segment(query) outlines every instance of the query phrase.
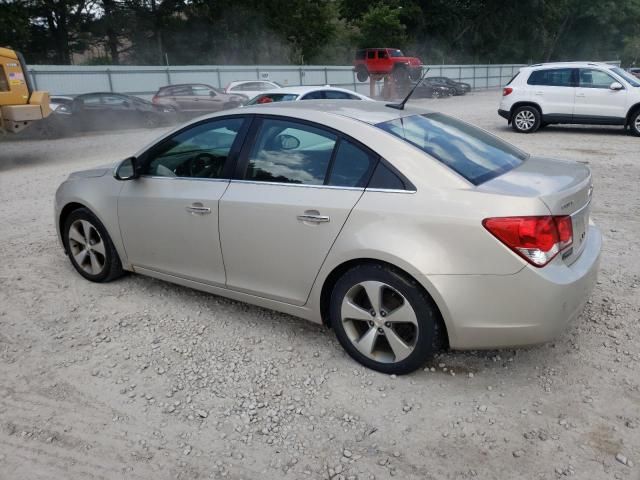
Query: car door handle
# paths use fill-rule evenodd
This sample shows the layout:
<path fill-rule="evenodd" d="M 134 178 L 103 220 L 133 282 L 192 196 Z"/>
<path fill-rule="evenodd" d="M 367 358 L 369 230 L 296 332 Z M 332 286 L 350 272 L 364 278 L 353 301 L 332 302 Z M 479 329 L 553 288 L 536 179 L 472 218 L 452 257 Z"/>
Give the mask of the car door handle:
<path fill-rule="evenodd" d="M 201 203 L 198 202 L 186 207 L 185 206 L 186 211 L 194 215 L 206 215 L 211 213 L 211 208 L 207 207 L 204 207 Z"/>
<path fill-rule="evenodd" d="M 577 92 L 576 97 L 584 97 L 586 96 L 585 93 L 578 93 Z"/>
<path fill-rule="evenodd" d="M 297 218 L 299 221 L 313 223 L 326 223 L 330 221 L 330 217 L 328 216 L 321 215 L 316 211 L 307 211 L 302 215 L 298 215 Z"/>

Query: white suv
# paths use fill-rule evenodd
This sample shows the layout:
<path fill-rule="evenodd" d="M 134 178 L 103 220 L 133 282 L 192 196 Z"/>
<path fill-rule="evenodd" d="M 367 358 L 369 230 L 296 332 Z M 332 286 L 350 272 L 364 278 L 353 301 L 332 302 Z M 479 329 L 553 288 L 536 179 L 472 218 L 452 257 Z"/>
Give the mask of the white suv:
<path fill-rule="evenodd" d="M 503 89 L 503 95 L 498 112 L 503 117 L 507 119 L 515 131 L 523 133 L 531 133 L 549 124 L 571 124 L 620 125 L 630 129 L 634 135 L 640 136 L 640 80 L 617 66 L 602 63 L 580 62 L 539 64 L 522 68 Z"/>

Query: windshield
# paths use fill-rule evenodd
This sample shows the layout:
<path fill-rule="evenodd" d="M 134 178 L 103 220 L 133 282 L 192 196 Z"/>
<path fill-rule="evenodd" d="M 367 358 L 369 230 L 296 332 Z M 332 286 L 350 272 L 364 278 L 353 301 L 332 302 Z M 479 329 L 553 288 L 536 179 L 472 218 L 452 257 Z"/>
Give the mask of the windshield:
<path fill-rule="evenodd" d="M 480 184 L 498 176 L 522 164 L 528 155 L 507 143 L 474 126 L 439 113 L 431 113 L 401 118 L 378 124 L 378 127 L 412 144 L 449 167 L 475 185 Z"/>
<path fill-rule="evenodd" d="M 255 97 L 246 103 L 246 105 L 252 105 L 269 103 L 287 101 L 291 101 L 295 100 L 298 96 L 297 94 L 275 93 L 265 94 L 259 95 Z"/>
<path fill-rule="evenodd" d="M 630 73 L 618 67 L 614 67 L 616 68 L 611 68 L 611 71 L 615 73 L 619 76 L 626 80 L 628 83 L 635 87 L 640 87 L 640 79 L 639 79 L 635 77 Z"/>
<path fill-rule="evenodd" d="M 388 51 L 391 57 L 403 57 L 404 55 L 402 51 L 398 49 L 391 49 Z"/>

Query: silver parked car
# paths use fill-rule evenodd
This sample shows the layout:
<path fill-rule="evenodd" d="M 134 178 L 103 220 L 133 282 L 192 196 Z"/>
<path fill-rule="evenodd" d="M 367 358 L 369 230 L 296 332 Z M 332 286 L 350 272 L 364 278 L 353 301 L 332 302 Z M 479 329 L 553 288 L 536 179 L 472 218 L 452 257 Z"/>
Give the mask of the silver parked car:
<path fill-rule="evenodd" d="M 436 348 L 447 345 L 458 350 L 535 344 L 552 338 L 565 324 L 579 314 L 596 281 L 602 236 L 589 219 L 592 181 L 589 169 L 582 164 L 532 157 L 484 131 L 446 115 L 411 107 L 401 110 L 376 102 L 339 100 L 277 103 L 233 110 L 200 118 L 171 132 L 115 166 L 73 173 L 58 189 L 55 202 L 55 220 L 63 246 L 77 272 L 95 282 L 111 281 L 127 270 L 299 316 L 332 327 L 347 353 L 366 366 L 386 373 L 405 373 L 420 367 Z"/>

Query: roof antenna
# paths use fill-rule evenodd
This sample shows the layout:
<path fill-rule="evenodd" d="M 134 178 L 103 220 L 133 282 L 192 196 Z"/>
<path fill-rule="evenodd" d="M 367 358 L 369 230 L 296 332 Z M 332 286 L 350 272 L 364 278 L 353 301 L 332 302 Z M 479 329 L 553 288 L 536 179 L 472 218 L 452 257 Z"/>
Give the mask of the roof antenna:
<path fill-rule="evenodd" d="M 404 99 L 399 103 L 389 103 L 385 104 L 385 106 L 396 109 L 400 110 L 404 110 L 404 106 L 414 92 L 416 88 L 420 85 L 426 76 L 431 67 L 427 67 L 424 71 L 420 79 L 410 91 Z"/>

